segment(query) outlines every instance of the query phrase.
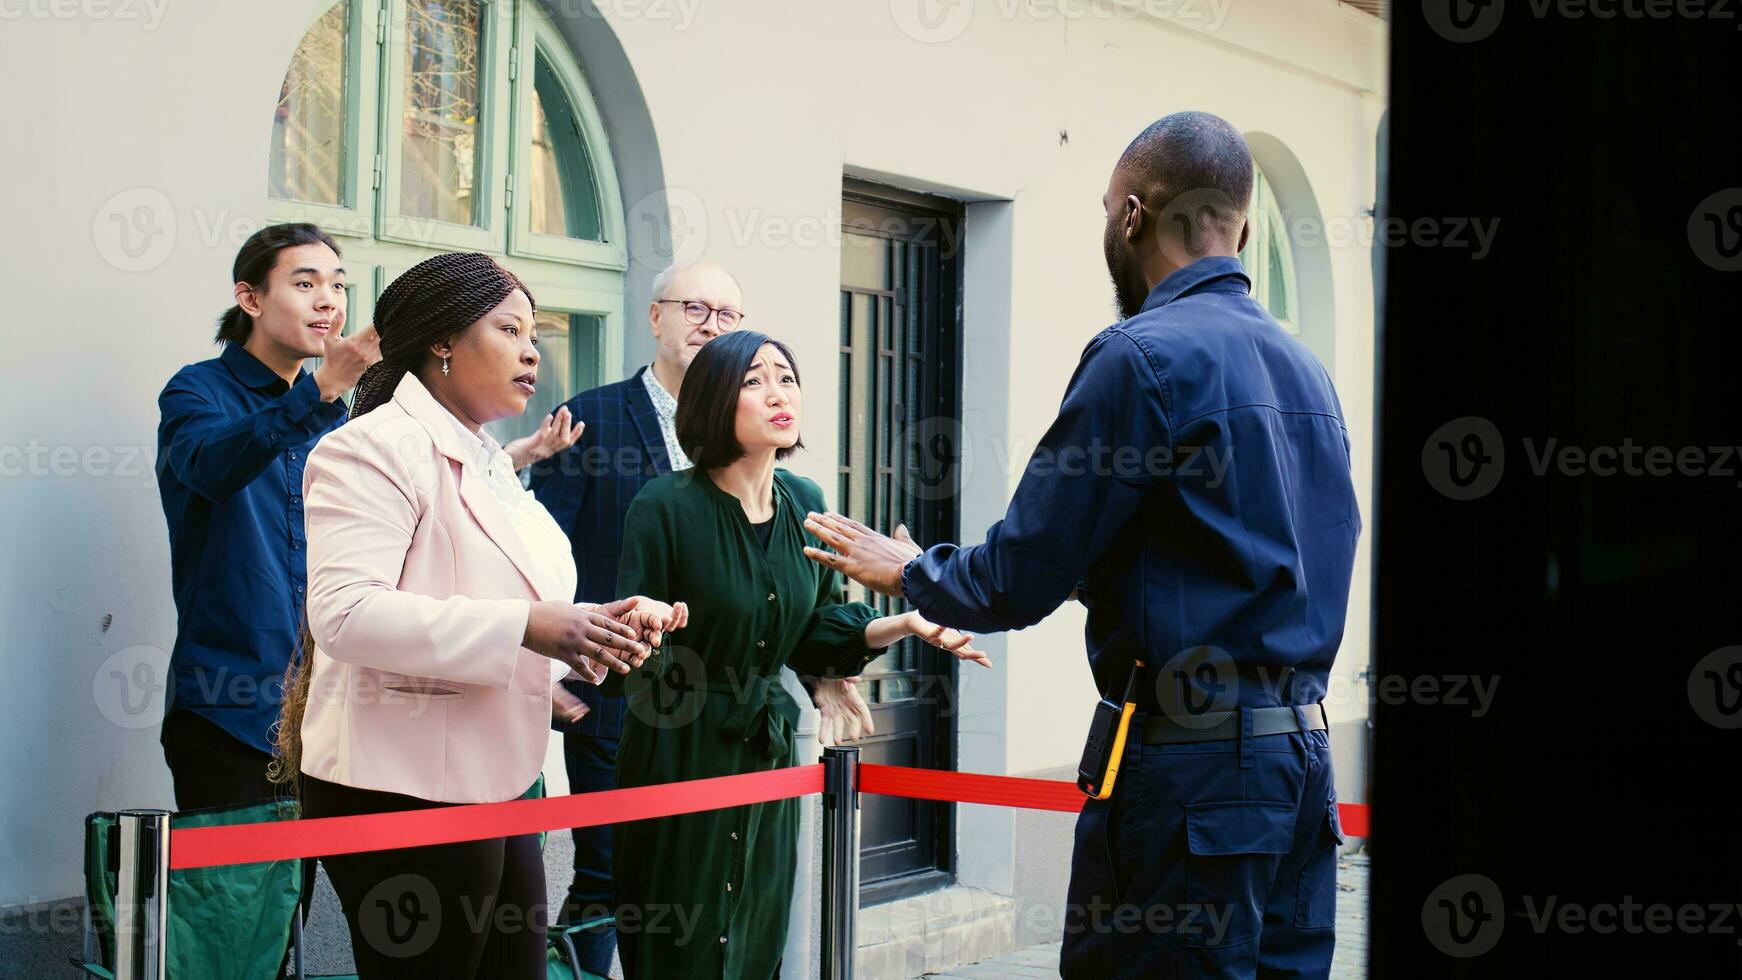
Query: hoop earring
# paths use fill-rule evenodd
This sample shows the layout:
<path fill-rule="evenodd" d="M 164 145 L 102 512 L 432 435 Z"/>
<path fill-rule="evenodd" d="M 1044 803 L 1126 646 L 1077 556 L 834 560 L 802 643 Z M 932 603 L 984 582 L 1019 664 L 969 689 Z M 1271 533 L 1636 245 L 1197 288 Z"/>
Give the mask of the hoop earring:
<path fill-rule="evenodd" d="M 445 378 L 450 372 L 449 357 L 445 355 L 442 359 L 442 372 Z"/>

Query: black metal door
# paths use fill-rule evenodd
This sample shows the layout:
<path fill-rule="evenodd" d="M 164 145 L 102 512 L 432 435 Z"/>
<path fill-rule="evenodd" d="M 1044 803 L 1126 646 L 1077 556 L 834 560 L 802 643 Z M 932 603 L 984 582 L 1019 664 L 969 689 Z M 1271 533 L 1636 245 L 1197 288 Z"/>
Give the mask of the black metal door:
<path fill-rule="evenodd" d="M 841 458 L 837 503 L 851 516 L 887 534 L 903 523 L 921 545 L 958 538 L 957 473 L 960 406 L 960 209 L 952 202 L 849 181 L 844 192 L 840 316 Z M 871 708 L 877 735 L 861 746 L 864 762 L 936 768 L 953 766 L 956 661 L 911 638 L 888 651 L 868 668 L 860 688 Z M 946 804 L 867 795 L 862 808 L 862 901 L 871 904 L 948 883 L 953 870 L 953 807 Z M 892 614 L 907 608 L 901 600 L 869 595 L 855 584 L 847 592 Z"/>

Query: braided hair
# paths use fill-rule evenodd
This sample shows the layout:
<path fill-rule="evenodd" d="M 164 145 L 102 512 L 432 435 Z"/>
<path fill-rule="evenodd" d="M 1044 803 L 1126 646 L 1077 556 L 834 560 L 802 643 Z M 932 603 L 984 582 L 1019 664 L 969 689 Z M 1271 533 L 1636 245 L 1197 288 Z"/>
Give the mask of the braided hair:
<path fill-rule="evenodd" d="M 394 280 L 376 301 L 374 324 L 380 339 L 381 360 L 366 370 L 356 385 L 350 417 L 361 417 L 388 400 L 404 375 L 418 367 L 430 345 L 464 330 L 506 299 L 515 290 L 524 291 L 536 310 L 531 294 L 519 278 L 488 256 L 480 253 L 443 253 L 420 262 Z"/>

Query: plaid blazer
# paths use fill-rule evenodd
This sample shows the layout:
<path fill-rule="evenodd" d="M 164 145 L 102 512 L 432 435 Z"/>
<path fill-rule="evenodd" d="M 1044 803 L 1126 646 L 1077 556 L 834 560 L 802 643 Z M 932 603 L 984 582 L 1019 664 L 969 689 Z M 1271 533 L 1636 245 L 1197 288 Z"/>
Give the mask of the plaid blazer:
<path fill-rule="evenodd" d="M 573 420 L 586 423 L 584 434 L 574 446 L 532 467 L 531 490 L 569 536 L 578 576 L 575 601 L 598 602 L 614 600 L 624 521 L 631 501 L 647 482 L 672 470 L 658 418 L 642 379 L 646 366 L 629 379 L 582 392 L 565 403 Z M 620 737 L 624 710 L 623 697 L 604 697 L 593 684 L 570 682 L 566 685 L 592 709 L 578 724 L 556 724 L 558 730 L 609 737 Z"/>

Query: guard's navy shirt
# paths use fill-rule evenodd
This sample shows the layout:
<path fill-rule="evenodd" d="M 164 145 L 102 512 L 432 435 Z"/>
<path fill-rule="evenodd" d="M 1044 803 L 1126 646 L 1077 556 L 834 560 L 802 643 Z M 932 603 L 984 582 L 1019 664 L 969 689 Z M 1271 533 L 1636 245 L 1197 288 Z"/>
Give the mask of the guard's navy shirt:
<path fill-rule="evenodd" d="M 921 614 L 936 622 L 978 633 L 1023 628 L 1042 620 L 1082 584 L 1088 653 L 1099 688 L 1122 690 L 1133 659 L 1143 659 L 1152 673 L 1136 694 L 1141 708 L 1170 711 L 1315 702 L 1322 698 L 1342 634 L 1360 521 L 1352 483 L 1349 441 L 1336 392 L 1324 367 L 1249 295 L 1249 281 L 1235 258 L 1210 256 L 1174 273 L 1151 291 L 1138 314 L 1101 332 L 1086 346 L 1059 413 L 1030 461 L 1004 517 L 977 546 L 935 545 L 903 570 L 904 593 Z"/>
<path fill-rule="evenodd" d="M 347 411 L 341 399 L 324 403 L 312 375 L 302 370 L 291 386 L 239 344 L 228 344 L 219 357 L 183 367 L 159 396 L 157 478 L 170 536 L 177 634 L 172 653 L 166 712 L 186 709 L 202 715 L 256 750 L 270 752 L 269 729 L 277 717 L 282 697 L 282 678 L 298 640 L 306 593 L 306 549 L 301 491 L 305 457 L 319 437 L 343 423 Z"/>

